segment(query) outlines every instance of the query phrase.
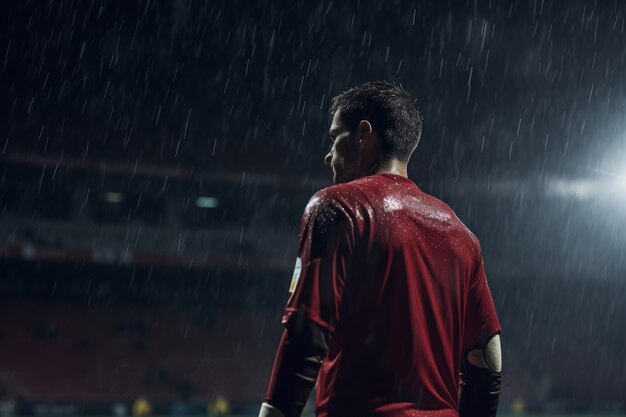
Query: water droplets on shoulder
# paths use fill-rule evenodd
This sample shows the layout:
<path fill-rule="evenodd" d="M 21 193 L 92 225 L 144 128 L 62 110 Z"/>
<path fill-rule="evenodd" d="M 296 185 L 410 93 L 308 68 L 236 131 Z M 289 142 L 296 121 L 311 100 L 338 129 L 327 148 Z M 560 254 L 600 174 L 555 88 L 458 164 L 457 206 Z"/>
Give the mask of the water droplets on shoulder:
<path fill-rule="evenodd" d="M 411 197 L 406 198 L 404 202 L 407 207 L 408 208 L 417 213 L 419 213 L 423 216 L 430 219 L 442 222 L 447 222 L 451 220 L 452 216 L 451 214 L 432 205 L 424 204 L 420 198 L 411 196 Z"/>
<path fill-rule="evenodd" d="M 429 218 L 435 220 L 443 222 L 447 222 L 453 217 L 448 213 L 446 212 L 433 207 L 425 207 L 425 208 L 422 212 L 424 216 Z"/>
<path fill-rule="evenodd" d="M 310 214 L 311 210 L 319 204 L 321 199 L 320 196 L 316 194 L 311 198 L 305 208 L 305 214 L 308 215 Z"/>
<path fill-rule="evenodd" d="M 413 211 L 420 211 L 420 208 L 422 201 L 420 198 L 413 196 L 403 196 L 402 198 L 398 198 L 393 196 L 388 196 L 383 199 L 383 206 L 385 211 L 396 211 L 402 209 L 407 209 Z"/>
<path fill-rule="evenodd" d="M 401 200 L 395 197 L 391 196 L 388 196 L 383 199 L 383 207 L 385 211 L 396 211 L 402 209 L 403 206 Z"/>

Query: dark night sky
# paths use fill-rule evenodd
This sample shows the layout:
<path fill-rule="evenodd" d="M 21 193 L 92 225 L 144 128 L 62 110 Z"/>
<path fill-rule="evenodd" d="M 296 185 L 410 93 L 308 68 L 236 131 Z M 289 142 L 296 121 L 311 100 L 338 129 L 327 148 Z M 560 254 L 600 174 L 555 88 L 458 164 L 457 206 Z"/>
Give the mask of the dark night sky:
<path fill-rule="evenodd" d="M 326 145 L 326 111 L 330 96 L 368 79 L 386 79 L 400 82 L 417 94 L 425 117 L 425 134 L 412 171 L 421 178 L 508 176 L 524 179 L 544 172 L 585 175 L 587 168 L 596 168 L 620 145 L 625 86 L 624 13 L 618 2 L 419 2 L 302 2 L 221 2 L 181 1 L 166 2 L 22 2 L 3 16 L 2 52 L 3 127 L 7 149 L 82 155 L 97 159 L 118 158 L 200 166 L 208 170 L 224 168 L 266 172 L 279 168 L 305 175 L 326 175 L 319 161 Z"/>
<path fill-rule="evenodd" d="M 555 269 L 595 275 L 600 265 L 621 274 L 625 264 L 614 257 L 625 249 L 624 188 L 614 184 L 626 167 L 626 78 L 625 7 L 619 2 L 544 1 L 410 2 L 212 2 L 190 1 L 154 2 L 23 2 L 3 15 L 0 49 L 3 60 L 0 75 L 4 155 L 19 152 L 92 160 L 193 167 L 209 172 L 285 175 L 329 181 L 328 170 L 321 161 L 327 149 L 327 107 L 331 96 L 365 80 L 384 79 L 400 82 L 417 95 L 425 120 L 423 138 L 410 167 L 412 178 L 424 189 L 447 199 L 503 265 L 536 263 L 539 270 L 548 264 Z"/>

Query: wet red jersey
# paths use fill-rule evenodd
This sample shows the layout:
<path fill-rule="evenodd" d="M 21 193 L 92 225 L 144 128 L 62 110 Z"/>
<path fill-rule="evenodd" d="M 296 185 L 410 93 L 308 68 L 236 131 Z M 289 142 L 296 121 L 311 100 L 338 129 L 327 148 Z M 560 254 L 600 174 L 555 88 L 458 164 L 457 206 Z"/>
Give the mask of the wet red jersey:
<path fill-rule="evenodd" d="M 287 325 L 297 317 L 296 310 L 333 333 L 318 378 L 316 397 L 316 415 L 321 416 L 458 416 L 461 354 L 501 330 L 485 275 L 479 242 L 445 203 L 423 192 L 410 179 L 390 174 L 376 174 L 343 184 L 334 185 L 315 194 L 305 209 L 300 230 L 300 247 L 283 321 Z"/>

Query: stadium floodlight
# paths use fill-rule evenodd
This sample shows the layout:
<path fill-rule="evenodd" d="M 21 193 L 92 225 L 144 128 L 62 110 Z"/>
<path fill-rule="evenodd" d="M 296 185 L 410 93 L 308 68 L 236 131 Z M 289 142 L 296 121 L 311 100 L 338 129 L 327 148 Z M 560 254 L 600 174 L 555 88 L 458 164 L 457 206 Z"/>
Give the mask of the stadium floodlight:
<path fill-rule="evenodd" d="M 595 173 L 601 175 L 586 179 L 564 178 L 550 178 L 547 182 L 547 192 L 552 196 L 583 199 L 589 199 L 597 197 L 603 198 L 608 197 L 617 197 L 626 198 L 626 170 L 621 173 L 613 170 L 595 169 Z"/>
<path fill-rule="evenodd" d="M 202 208 L 214 208 L 218 207 L 219 203 L 218 199 L 214 197 L 210 197 L 203 196 L 196 198 L 195 204 L 197 207 Z"/>
<path fill-rule="evenodd" d="M 124 196 L 122 193 L 118 192 L 106 192 L 104 196 L 104 200 L 107 202 L 112 203 L 120 203 L 124 200 Z"/>
<path fill-rule="evenodd" d="M 609 194 L 619 197 L 626 197 L 626 171 L 620 172 L 614 171 L 610 171 L 602 170 L 601 173 L 607 176 L 606 187 Z"/>
<path fill-rule="evenodd" d="M 573 197 L 581 199 L 585 199 L 590 197 L 598 191 L 598 185 L 592 181 L 586 180 L 576 180 L 554 179 L 549 184 L 549 192 L 555 195 L 563 197 Z"/>

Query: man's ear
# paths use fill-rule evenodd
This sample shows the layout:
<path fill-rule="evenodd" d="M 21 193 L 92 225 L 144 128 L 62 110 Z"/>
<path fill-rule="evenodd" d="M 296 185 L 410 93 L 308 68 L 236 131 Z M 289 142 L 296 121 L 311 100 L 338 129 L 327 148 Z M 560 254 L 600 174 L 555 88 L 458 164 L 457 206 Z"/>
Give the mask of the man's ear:
<path fill-rule="evenodd" d="M 366 120 L 361 120 L 357 129 L 358 135 L 357 142 L 357 146 L 361 149 L 365 148 L 373 132 L 373 128 L 370 122 Z"/>

